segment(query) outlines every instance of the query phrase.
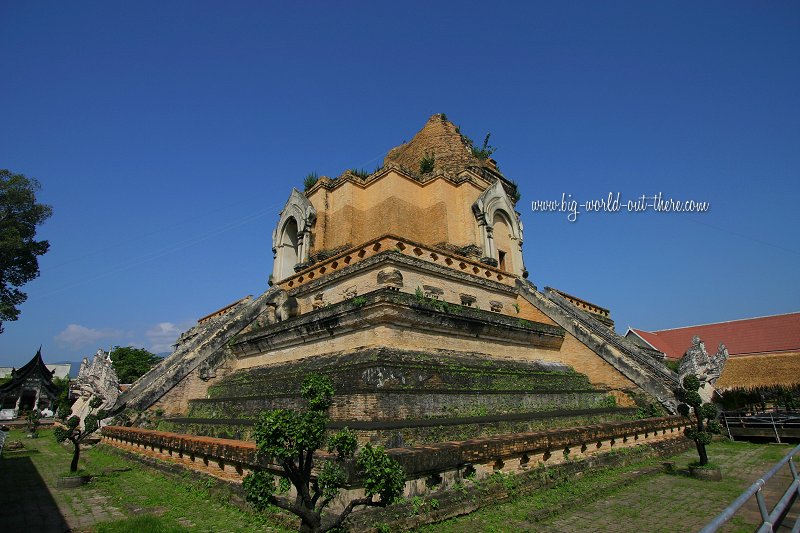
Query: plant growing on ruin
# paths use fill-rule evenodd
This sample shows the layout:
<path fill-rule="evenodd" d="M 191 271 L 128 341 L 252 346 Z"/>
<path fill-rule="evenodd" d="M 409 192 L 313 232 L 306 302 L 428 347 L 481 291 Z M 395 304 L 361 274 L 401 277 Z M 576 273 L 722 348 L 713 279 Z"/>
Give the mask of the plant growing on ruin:
<path fill-rule="evenodd" d="M 370 172 L 365 169 L 357 169 L 353 168 L 348 170 L 351 174 L 355 176 L 363 179 L 367 178 L 370 174 Z"/>
<path fill-rule="evenodd" d="M 58 443 L 68 440 L 73 444 L 74 449 L 72 461 L 70 467 L 70 472 L 76 472 L 78 469 L 78 463 L 80 455 L 80 443 L 100 427 L 99 422 L 106 415 L 101 411 L 96 414 L 91 413 L 104 403 L 103 397 L 95 396 L 89 400 L 89 413 L 84 419 L 84 426 L 82 430 L 80 427 L 80 418 L 74 415 L 63 421 L 64 425 L 56 426 L 54 430 L 54 437 Z"/>
<path fill-rule="evenodd" d="M 512 180 L 511 181 L 511 182 L 514 187 L 514 189 L 511 198 L 514 204 L 515 204 L 521 200 L 521 194 L 519 191 L 519 187 L 516 181 Z"/>
<path fill-rule="evenodd" d="M 402 467 L 379 446 L 374 447 L 367 443 L 356 456 L 357 442 L 355 432 L 346 428 L 327 439 L 324 429 L 329 419 L 327 411 L 332 402 L 333 387 L 329 378 L 312 373 L 303 382 L 300 393 L 307 403 L 307 408 L 300 413 L 285 408 L 263 412 L 256 424 L 254 434 L 258 454 L 281 466 L 283 473 L 278 479 L 270 472 L 257 470 L 244 477 L 243 484 L 247 498 L 258 510 L 273 505 L 289 511 L 301 518 L 300 532 L 321 532 L 339 528 L 356 506 L 385 506 L 395 501 L 403 492 L 405 477 Z M 364 496 L 350 500 L 338 516 L 323 516 L 328 506 L 346 484 L 347 476 L 344 466 L 354 459 L 357 472 L 363 476 Z M 326 447 L 331 456 L 315 468 L 314 452 Z M 293 486 L 296 494 L 293 499 L 279 498 L 276 494 L 288 492 Z"/>
<path fill-rule="evenodd" d="M 470 148 L 474 156 L 479 159 L 484 160 L 488 159 L 496 150 L 498 148 L 489 145 L 489 141 L 491 134 L 490 132 L 485 135 L 483 144 L 480 148 L 473 146 L 471 139 L 469 141 Z"/>
<path fill-rule="evenodd" d="M 429 173 L 433 171 L 435 166 L 435 156 L 433 153 L 427 154 L 427 153 L 420 159 L 420 169 L 419 167 L 420 174 L 425 174 Z"/>
<path fill-rule="evenodd" d="M 721 433 L 721 424 L 716 420 L 718 413 L 716 406 L 711 403 L 703 403 L 699 391 L 703 383 L 694 374 L 688 374 L 683 379 L 681 388 L 675 391 L 676 398 L 681 402 L 678 406 L 678 412 L 683 416 L 689 418 L 694 417 L 694 421 L 685 429 L 685 435 L 695 442 L 699 457 L 699 465 L 703 466 L 709 463 L 706 449 L 706 445 L 711 443 L 713 435 Z"/>
<path fill-rule="evenodd" d="M 304 187 L 304 191 L 307 191 L 313 187 L 317 182 L 319 178 L 316 172 L 313 172 L 306 175 L 303 181 Z"/>

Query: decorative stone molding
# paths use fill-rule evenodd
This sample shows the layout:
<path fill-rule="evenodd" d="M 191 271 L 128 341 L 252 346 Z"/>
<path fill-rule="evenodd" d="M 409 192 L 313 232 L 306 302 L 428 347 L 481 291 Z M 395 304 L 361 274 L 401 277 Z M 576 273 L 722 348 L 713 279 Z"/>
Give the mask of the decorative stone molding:
<path fill-rule="evenodd" d="M 439 249 L 435 249 L 410 240 L 388 234 L 366 242 L 361 247 L 352 248 L 313 265 L 275 284 L 293 293 L 304 285 L 313 288 L 332 280 L 346 272 L 352 272 L 360 262 L 364 266 L 386 258 L 388 253 L 398 261 L 408 264 L 412 263 L 429 267 L 444 276 L 455 276 L 468 283 L 486 283 L 504 290 L 513 288 L 516 277 L 495 267 L 454 254 L 445 254 Z"/>
<path fill-rule="evenodd" d="M 423 285 L 423 290 L 425 298 L 430 298 L 438 300 L 444 293 L 443 289 L 439 287 L 428 285 Z"/>
<path fill-rule="evenodd" d="M 284 349 L 331 337 L 331 324 L 336 324 L 335 333 L 340 335 L 365 328 L 368 323 L 374 326 L 399 323 L 420 332 L 435 332 L 448 331 L 450 335 L 472 339 L 501 340 L 509 346 L 517 345 L 555 349 L 559 349 L 563 341 L 563 331 L 561 327 L 536 322 L 522 323 L 516 318 L 505 315 L 468 307 L 457 307 L 454 303 L 451 312 L 439 312 L 420 302 L 414 295 L 396 291 L 388 287 L 363 294 L 364 302 L 359 305 L 347 300 L 302 315 L 287 322 L 279 322 L 253 332 L 243 332 L 230 347 L 235 356 L 240 358 L 261 356 L 267 346 L 271 349 Z"/>
<path fill-rule="evenodd" d="M 495 216 L 499 213 L 509 226 L 511 240 L 513 244 L 513 249 L 509 251 L 514 266 L 512 274 L 521 275 L 525 271 L 522 254 L 523 234 L 523 226 L 511 200 L 502 184 L 502 180 L 497 179 L 494 184 L 483 192 L 472 206 L 473 213 L 478 224 L 480 237 L 485 257 L 480 261 L 484 262 L 488 258 L 499 261 L 498 252 L 494 239 L 493 231 Z"/>
<path fill-rule="evenodd" d="M 399 269 L 393 268 L 387 268 L 378 272 L 377 277 L 377 284 L 382 285 L 398 288 L 403 288 L 403 276 Z"/>
<path fill-rule="evenodd" d="M 280 214 L 280 218 L 272 236 L 272 249 L 275 258 L 273 272 L 276 282 L 284 279 L 294 274 L 295 265 L 308 263 L 311 244 L 311 229 L 315 222 L 317 214 L 315 209 L 306 196 L 293 188 L 288 200 Z"/>
<path fill-rule="evenodd" d="M 320 309 L 330 304 L 325 300 L 324 293 L 319 293 L 315 295 L 314 300 L 312 305 L 313 309 Z"/>
<path fill-rule="evenodd" d="M 460 294 L 461 305 L 469 307 L 471 307 L 475 304 L 477 300 L 476 296 L 462 293 L 463 294 Z"/>
<path fill-rule="evenodd" d="M 280 290 L 275 296 L 269 305 L 275 309 L 275 322 L 281 322 L 297 316 L 300 314 L 299 305 L 297 300 L 295 297 L 288 295 L 287 291 Z"/>
<path fill-rule="evenodd" d="M 358 289 L 356 285 L 346 287 L 341 293 L 342 295 L 345 300 L 353 298 L 357 296 L 358 294 Z"/>

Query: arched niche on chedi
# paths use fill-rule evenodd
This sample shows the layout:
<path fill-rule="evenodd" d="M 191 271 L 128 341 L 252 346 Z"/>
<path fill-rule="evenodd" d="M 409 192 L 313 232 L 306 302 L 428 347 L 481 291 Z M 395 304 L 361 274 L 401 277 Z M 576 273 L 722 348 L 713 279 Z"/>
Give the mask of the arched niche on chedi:
<path fill-rule="evenodd" d="M 291 194 L 280 215 L 280 219 L 273 233 L 272 240 L 272 248 L 274 256 L 273 278 L 276 283 L 294 274 L 296 265 L 301 264 L 308 261 L 311 244 L 311 230 L 316 218 L 316 211 L 305 195 L 293 188 Z"/>
<path fill-rule="evenodd" d="M 484 191 L 471 207 L 478 225 L 478 234 L 484 253 L 483 262 L 490 264 L 510 273 L 522 276 L 525 272 L 522 253 L 523 235 L 523 227 L 518 215 L 500 180 L 497 180 L 493 185 Z"/>

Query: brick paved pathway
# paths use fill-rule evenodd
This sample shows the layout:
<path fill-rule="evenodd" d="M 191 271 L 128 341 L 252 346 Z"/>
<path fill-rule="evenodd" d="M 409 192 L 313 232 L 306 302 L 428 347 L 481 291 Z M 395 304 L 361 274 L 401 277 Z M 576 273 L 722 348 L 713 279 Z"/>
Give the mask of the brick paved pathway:
<path fill-rule="evenodd" d="M 29 439 L 21 437 L 27 451 L 22 453 L 6 452 L 0 462 L 0 529 L 5 533 L 25 532 L 60 533 L 67 531 L 85 531 L 98 522 L 124 518 L 124 514 L 110 503 L 107 497 L 92 488 L 91 483 L 80 488 L 66 489 L 56 487 L 58 476 L 68 468 L 68 455 L 54 453 L 52 449 L 40 445 L 40 439 Z M 11 438 L 16 440 L 20 437 L 20 433 L 13 433 Z"/>
<path fill-rule="evenodd" d="M 584 531 L 617 533 L 622 532 L 689 532 L 698 531 L 735 499 L 748 486 L 755 481 L 770 468 L 757 460 L 757 450 L 753 449 L 736 455 L 714 458 L 723 464 L 724 490 L 718 491 L 712 496 L 703 491 L 704 485 L 712 482 L 695 480 L 685 476 L 661 474 L 646 477 L 609 497 L 567 513 L 563 513 L 547 522 L 533 526 L 532 530 L 552 532 L 567 532 Z M 760 524 L 760 514 L 754 498 L 724 527 L 722 531 L 754 531 L 752 524 Z M 786 467 L 765 486 L 765 500 L 771 510 L 791 481 L 790 470 Z M 792 523 L 796 520 L 799 504 L 795 503 L 790 519 Z M 681 457 L 684 462 L 690 460 L 695 452 L 691 451 Z M 790 528 L 783 527 L 779 530 L 789 532 Z"/>

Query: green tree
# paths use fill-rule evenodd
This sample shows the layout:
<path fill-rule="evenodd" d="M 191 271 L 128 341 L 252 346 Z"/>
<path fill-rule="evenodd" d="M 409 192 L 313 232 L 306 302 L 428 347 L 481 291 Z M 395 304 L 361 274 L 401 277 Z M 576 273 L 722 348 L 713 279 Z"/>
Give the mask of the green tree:
<path fill-rule="evenodd" d="M 699 457 L 700 466 L 708 464 L 708 457 L 706 449 L 706 445 L 711 443 L 713 435 L 721 433 L 721 426 L 717 419 L 718 411 L 716 406 L 711 403 L 703 403 L 699 391 L 702 384 L 696 375 L 690 374 L 683 377 L 682 388 L 676 390 L 676 398 L 681 402 L 678 406 L 678 412 L 683 416 L 689 418 L 694 417 L 694 421 L 685 431 L 685 435 L 695 442 Z"/>
<path fill-rule="evenodd" d="M 51 408 L 56 413 L 65 405 L 68 409 L 72 403 L 69 397 L 70 382 L 69 376 L 65 376 L 64 378 L 54 377 L 52 381 L 56 388 L 56 398 Z"/>
<path fill-rule="evenodd" d="M 38 409 L 32 409 L 26 413 L 25 419 L 28 431 L 31 438 L 38 438 L 38 429 L 40 425 L 41 414 Z"/>
<path fill-rule="evenodd" d="M 365 496 L 351 500 L 338 516 L 322 518 L 324 511 L 348 480 L 344 465 L 355 456 L 357 446 L 356 433 L 346 428 L 326 440 L 325 429 L 328 419 L 327 411 L 332 402 L 333 390 L 331 382 L 327 377 L 312 374 L 303 381 L 301 392 L 308 405 L 304 412 L 279 409 L 263 412 L 256 425 L 254 435 L 259 456 L 269 458 L 281 466 L 284 475 L 276 481 L 276 476 L 261 469 L 245 476 L 243 484 L 247 498 L 256 508 L 262 509 L 272 505 L 288 510 L 301 519 L 299 531 L 317 533 L 339 528 L 356 506 L 387 506 L 402 495 L 405 477 L 402 467 L 379 446 L 365 445 L 355 459 L 356 470 L 363 476 Z M 326 446 L 333 457 L 324 461 L 316 476 L 312 474 L 314 467 L 314 452 Z M 297 494 L 293 501 L 276 497 L 276 493 L 287 492 L 293 486 Z"/>
<path fill-rule="evenodd" d="M 40 184 L 34 179 L 30 179 L 21 174 L 15 174 L 6 169 L 0 169 L 0 334 L 3 330 L 3 321 L 13 321 L 18 319 L 20 311 L 17 307 L 27 300 L 27 295 L 18 288 L 39 276 L 38 256 L 45 254 L 50 247 L 47 240 L 35 241 L 37 227 L 51 216 L 53 208 L 36 202 L 36 193 L 40 188 Z"/>
<path fill-rule="evenodd" d="M 90 410 L 88 415 L 84 419 L 84 428 L 80 430 L 80 420 L 78 416 L 74 415 L 63 421 L 64 425 L 57 425 L 54 430 L 54 436 L 57 442 L 64 442 L 66 439 L 73 443 L 74 450 L 70 470 L 72 473 L 78 471 L 78 463 L 80 455 L 80 445 L 83 440 L 96 431 L 99 427 L 99 421 L 105 418 L 105 414 L 102 410 L 96 414 L 91 413 L 103 404 L 104 400 L 100 396 L 95 396 L 90 399 L 89 404 Z"/>
<path fill-rule="evenodd" d="M 131 346 L 125 347 L 115 346 L 111 353 L 112 365 L 116 373 L 120 383 L 132 383 L 142 376 L 156 364 L 161 361 L 160 357 L 143 348 L 135 348 Z"/>

